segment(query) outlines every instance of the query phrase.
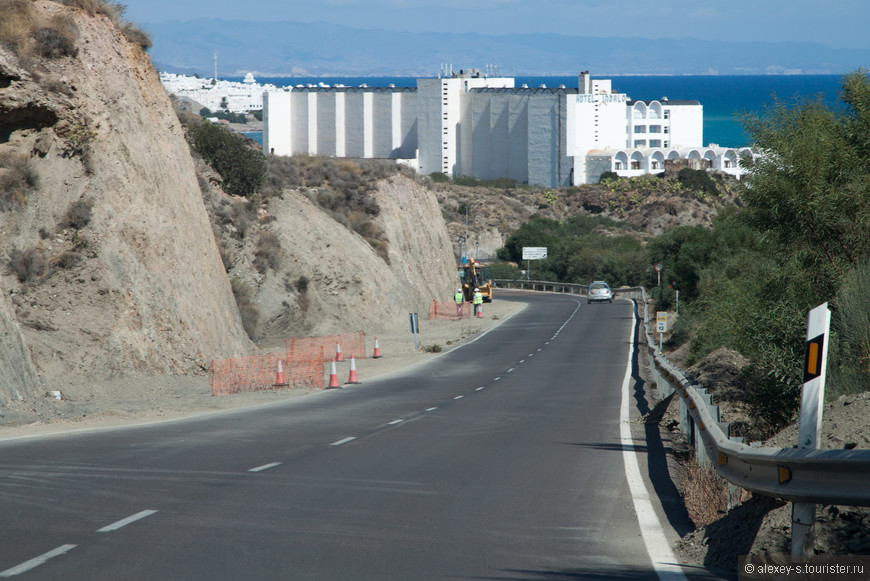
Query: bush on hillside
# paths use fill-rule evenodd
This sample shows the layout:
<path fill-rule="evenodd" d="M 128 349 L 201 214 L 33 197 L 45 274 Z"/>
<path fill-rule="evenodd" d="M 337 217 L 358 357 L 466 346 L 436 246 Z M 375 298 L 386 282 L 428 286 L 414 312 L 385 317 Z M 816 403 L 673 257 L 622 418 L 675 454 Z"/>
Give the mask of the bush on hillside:
<path fill-rule="evenodd" d="M 222 176 L 224 189 L 227 193 L 249 197 L 253 196 L 263 184 L 266 174 L 266 162 L 262 153 L 248 147 L 241 137 L 210 122 L 204 121 L 192 124 L 188 128 L 188 138 L 193 149 L 216 171 Z"/>
<path fill-rule="evenodd" d="M 719 191 L 715 181 L 706 171 L 687 168 L 681 168 L 678 173 L 678 180 L 684 188 L 705 196 L 718 196 Z"/>
<path fill-rule="evenodd" d="M 35 55 L 41 58 L 59 58 L 67 56 L 75 57 L 78 52 L 76 45 L 78 31 L 75 25 L 67 15 L 57 15 L 46 26 L 39 28 L 33 32 L 33 38 L 35 42 Z"/>
<path fill-rule="evenodd" d="M 7 267 L 7 272 L 16 276 L 21 283 L 26 283 L 35 281 L 43 278 L 50 274 L 50 262 L 43 249 L 36 246 L 24 250 L 13 248 L 10 252 Z"/>
<path fill-rule="evenodd" d="M 79 230 L 85 227 L 90 223 L 92 214 L 93 201 L 88 199 L 83 199 L 75 202 L 69 207 L 61 226 L 71 228 L 75 230 Z"/>
<path fill-rule="evenodd" d="M 265 274 L 268 267 L 275 271 L 280 269 L 282 252 L 280 241 L 276 235 L 268 231 L 262 231 L 257 241 L 253 263 L 257 271 L 261 274 Z"/>

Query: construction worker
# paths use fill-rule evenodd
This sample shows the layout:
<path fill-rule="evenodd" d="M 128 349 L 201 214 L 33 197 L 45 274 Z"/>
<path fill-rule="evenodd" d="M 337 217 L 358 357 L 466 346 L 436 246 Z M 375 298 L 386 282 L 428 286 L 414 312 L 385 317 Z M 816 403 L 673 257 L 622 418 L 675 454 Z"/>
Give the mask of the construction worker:
<path fill-rule="evenodd" d="M 480 317 L 482 314 L 482 309 L 483 297 L 480 292 L 479 288 L 475 288 L 473 297 L 474 313 L 475 317 Z"/>
<path fill-rule="evenodd" d="M 463 294 L 461 288 L 458 288 L 454 295 L 454 300 L 456 304 L 457 312 L 457 317 L 461 317 L 462 313 L 462 308 L 464 300 Z"/>

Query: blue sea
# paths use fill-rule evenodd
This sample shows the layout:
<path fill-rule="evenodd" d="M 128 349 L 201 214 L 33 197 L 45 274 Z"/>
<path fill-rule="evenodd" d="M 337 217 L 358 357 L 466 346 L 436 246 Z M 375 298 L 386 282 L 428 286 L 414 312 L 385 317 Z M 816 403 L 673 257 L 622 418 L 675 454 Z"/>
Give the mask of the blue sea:
<path fill-rule="evenodd" d="M 793 103 L 796 98 L 812 99 L 820 95 L 833 108 L 840 106 L 839 94 L 842 80 L 841 75 L 792 75 L 788 76 L 759 75 L 755 76 L 610 76 L 614 90 L 628 95 L 630 99 L 643 100 L 667 98 L 697 100 L 702 104 L 704 111 L 704 144 L 714 143 L 727 147 L 740 147 L 750 144 L 740 122 L 740 115 L 746 113 L 764 114 L 766 108 L 774 105 L 774 97 L 787 103 Z M 256 80 L 263 84 L 268 83 L 280 86 L 318 84 L 357 86 L 364 84 L 371 86 L 386 86 L 391 83 L 399 87 L 416 86 L 416 77 L 261 77 Z M 516 76 L 516 85 L 557 87 L 562 84 L 570 88 L 577 88 L 577 76 Z M 262 139 L 260 135 L 251 133 L 251 137 Z M 228 76 L 227 80 L 243 80 Z"/>

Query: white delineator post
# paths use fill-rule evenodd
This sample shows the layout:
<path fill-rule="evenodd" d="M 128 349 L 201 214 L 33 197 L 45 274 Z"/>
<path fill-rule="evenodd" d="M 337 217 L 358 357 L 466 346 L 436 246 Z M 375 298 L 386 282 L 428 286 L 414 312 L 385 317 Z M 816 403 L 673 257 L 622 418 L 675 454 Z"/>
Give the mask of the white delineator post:
<path fill-rule="evenodd" d="M 828 342 L 831 314 L 826 302 L 810 311 L 808 319 L 804 373 L 799 422 L 798 449 L 817 449 L 823 416 L 824 397 Z M 816 507 L 815 503 L 793 503 L 791 557 L 796 558 L 806 557 L 813 554 L 813 530 Z"/>

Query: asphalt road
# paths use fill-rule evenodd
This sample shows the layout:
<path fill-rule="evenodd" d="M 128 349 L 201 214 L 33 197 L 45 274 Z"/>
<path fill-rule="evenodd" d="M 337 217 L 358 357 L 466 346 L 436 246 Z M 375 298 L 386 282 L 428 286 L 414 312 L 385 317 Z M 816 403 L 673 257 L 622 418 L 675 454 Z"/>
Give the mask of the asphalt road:
<path fill-rule="evenodd" d="M 312 395 L 270 407 L 155 425 L 0 443 L 0 577 L 35 579 L 141 580 L 296 579 L 376 580 L 465 579 L 677 579 L 650 556 L 650 531 L 642 535 L 626 471 L 625 456 L 638 450 L 643 483 L 666 498 L 651 504 L 663 527 L 659 543 L 671 540 L 685 521 L 675 502 L 676 492 L 656 470 L 646 442 L 626 443 L 620 434 L 620 408 L 625 384 L 635 389 L 636 377 L 625 383 L 635 314 L 629 301 L 590 306 L 576 296 L 509 294 L 531 305 L 475 341 L 405 373 Z M 631 399 L 632 416 L 644 411 Z"/>

